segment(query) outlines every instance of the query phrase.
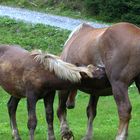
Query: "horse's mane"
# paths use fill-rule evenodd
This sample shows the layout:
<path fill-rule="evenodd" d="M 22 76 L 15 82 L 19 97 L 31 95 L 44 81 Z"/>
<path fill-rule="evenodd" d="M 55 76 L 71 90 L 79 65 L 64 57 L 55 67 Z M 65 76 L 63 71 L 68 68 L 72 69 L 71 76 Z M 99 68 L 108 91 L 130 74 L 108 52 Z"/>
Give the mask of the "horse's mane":
<path fill-rule="evenodd" d="M 55 75 L 62 79 L 71 81 L 72 82 L 78 82 L 80 81 L 82 77 L 80 73 L 81 72 L 85 73 L 88 77 L 93 77 L 92 72 L 93 72 L 93 68 L 91 67 L 76 67 L 75 65 L 65 62 L 60 59 L 61 58 L 55 55 L 51 54 L 50 54 L 46 52 L 43 53 L 41 50 L 35 50 L 31 52 L 31 55 L 33 55 L 35 60 L 39 62 L 40 62 L 41 65 L 42 63 L 45 69 L 55 73 Z"/>

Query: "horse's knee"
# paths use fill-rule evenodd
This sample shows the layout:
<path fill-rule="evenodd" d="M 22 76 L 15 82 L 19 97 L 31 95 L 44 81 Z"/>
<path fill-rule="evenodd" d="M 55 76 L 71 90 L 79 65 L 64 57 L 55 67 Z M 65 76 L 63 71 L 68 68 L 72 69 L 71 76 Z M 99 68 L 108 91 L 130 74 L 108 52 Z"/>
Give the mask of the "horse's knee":
<path fill-rule="evenodd" d="M 60 108 L 58 106 L 57 113 L 57 117 L 59 118 L 61 114 Z"/>
<path fill-rule="evenodd" d="M 10 99 L 7 104 L 8 111 L 10 114 L 15 112 L 16 111 L 15 106 L 15 104 L 11 102 L 11 99 Z"/>
<path fill-rule="evenodd" d="M 96 109 L 93 109 L 94 107 L 91 108 L 91 106 L 87 106 L 87 117 L 89 118 L 91 115 L 93 118 L 96 117 L 96 113 L 97 113 Z"/>
<path fill-rule="evenodd" d="M 72 90 L 74 91 L 71 91 L 69 95 L 67 100 L 66 105 L 68 109 L 71 109 L 75 107 L 75 98 L 77 94 L 77 90 Z"/>
<path fill-rule="evenodd" d="M 90 115 L 90 107 L 88 105 L 86 110 L 87 114 L 88 119 Z"/>
<path fill-rule="evenodd" d="M 60 103 L 57 109 L 57 115 L 59 119 L 62 115 L 66 114 L 66 104 L 62 104 Z"/>
<path fill-rule="evenodd" d="M 128 85 L 120 81 L 116 81 L 112 83 L 112 89 L 113 93 L 118 109 L 119 116 L 122 121 L 124 118 L 124 122 L 126 119 L 126 121 L 130 119 L 131 117 L 131 113 L 132 107 L 129 99 L 128 92 Z"/>
<path fill-rule="evenodd" d="M 132 107 L 129 103 L 129 105 L 124 105 L 124 107 L 120 107 L 119 109 L 119 113 L 120 119 L 121 120 L 125 122 L 129 121 L 131 119 L 131 115 Z"/>
<path fill-rule="evenodd" d="M 36 128 L 37 124 L 37 120 L 36 116 L 32 115 L 34 116 L 30 116 L 28 120 L 28 124 L 26 125 L 28 125 L 28 129 L 33 129 L 34 130 Z"/>
<path fill-rule="evenodd" d="M 53 122 L 53 116 L 54 114 L 53 109 L 49 108 L 46 113 L 47 113 L 46 116 L 47 114 L 46 119 L 47 117 L 47 122 L 49 123 Z"/>
<path fill-rule="evenodd" d="M 75 106 L 75 100 L 70 101 L 72 100 L 67 100 L 66 105 L 68 109 L 73 109 Z"/>
<path fill-rule="evenodd" d="M 8 111 L 10 111 L 13 107 L 13 106 L 9 101 L 7 104 Z"/>
<path fill-rule="evenodd" d="M 57 112 L 57 117 L 60 119 L 62 115 L 63 115 L 65 111 L 60 107 L 58 107 Z"/>

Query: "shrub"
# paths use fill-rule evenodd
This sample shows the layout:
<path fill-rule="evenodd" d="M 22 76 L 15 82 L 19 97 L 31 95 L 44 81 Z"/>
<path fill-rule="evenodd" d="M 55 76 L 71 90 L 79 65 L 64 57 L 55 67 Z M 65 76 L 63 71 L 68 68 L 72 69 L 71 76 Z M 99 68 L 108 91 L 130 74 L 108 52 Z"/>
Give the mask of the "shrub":
<path fill-rule="evenodd" d="M 116 0 L 118 1 L 114 0 L 84 0 L 86 9 L 88 12 L 94 16 L 98 16 L 100 19 L 111 22 L 122 21 L 126 21 L 134 23 L 140 25 L 140 19 L 139 15 L 140 11 L 140 1 L 138 0 Z"/>

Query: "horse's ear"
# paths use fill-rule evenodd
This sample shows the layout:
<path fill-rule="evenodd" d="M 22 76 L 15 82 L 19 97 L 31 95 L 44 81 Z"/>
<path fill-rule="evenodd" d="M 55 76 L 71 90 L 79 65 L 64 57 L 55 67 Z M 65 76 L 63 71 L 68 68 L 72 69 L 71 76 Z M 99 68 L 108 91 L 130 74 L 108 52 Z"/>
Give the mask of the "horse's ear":
<path fill-rule="evenodd" d="M 98 68 L 94 70 L 93 73 L 93 78 L 101 79 L 102 78 L 106 76 L 105 69 L 103 68 Z"/>
<path fill-rule="evenodd" d="M 92 78 L 100 79 L 106 76 L 105 69 L 103 68 L 96 67 L 92 65 L 88 65 L 87 67 L 92 74 L 94 76 L 90 77 L 84 72 L 80 72 L 81 76 L 83 79 L 86 79 L 89 78 L 87 79 Z"/>
<path fill-rule="evenodd" d="M 81 76 L 81 77 L 85 79 L 86 78 L 94 78 L 94 71 L 98 68 L 96 67 L 91 64 L 87 66 L 88 71 L 93 75 L 90 76 L 88 75 L 84 72 L 80 72 Z"/>

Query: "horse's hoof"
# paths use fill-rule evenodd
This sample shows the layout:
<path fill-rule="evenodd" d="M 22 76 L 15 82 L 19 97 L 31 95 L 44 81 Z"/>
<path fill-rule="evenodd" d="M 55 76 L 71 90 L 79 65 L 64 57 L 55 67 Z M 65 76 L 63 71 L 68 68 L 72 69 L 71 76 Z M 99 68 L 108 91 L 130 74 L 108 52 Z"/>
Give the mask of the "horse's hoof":
<path fill-rule="evenodd" d="M 74 137 L 72 131 L 67 131 L 69 132 L 65 132 L 62 136 L 62 140 L 74 140 Z"/>
<path fill-rule="evenodd" d="M 73 109 L 75 106 L 75 102 L 68 102 L 67 100 L 66 105 L 66 107 L 69 109 Z"/>

